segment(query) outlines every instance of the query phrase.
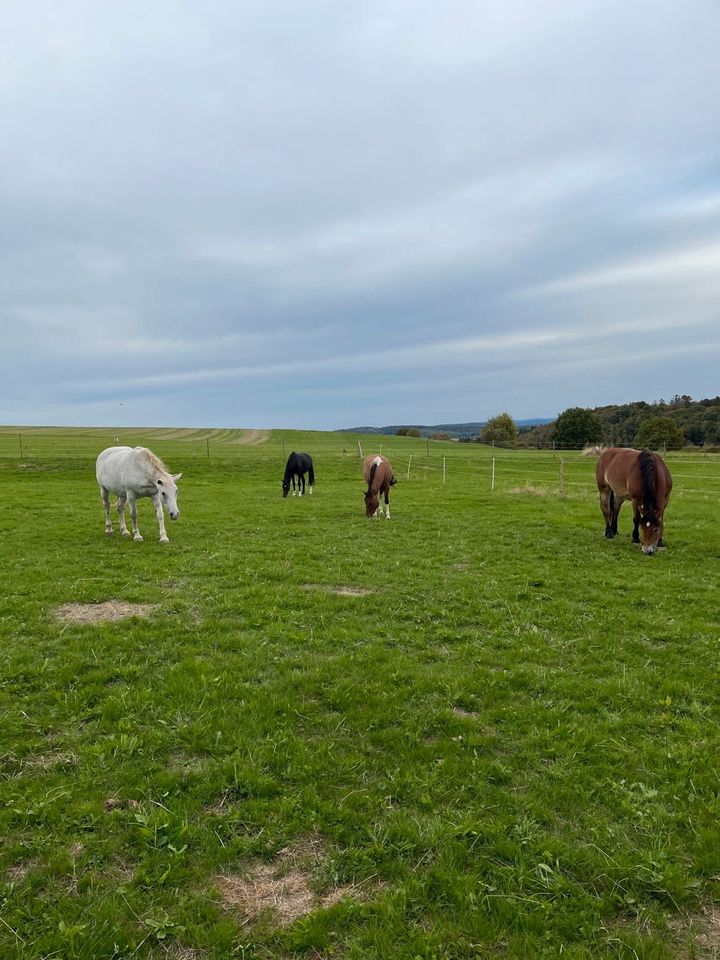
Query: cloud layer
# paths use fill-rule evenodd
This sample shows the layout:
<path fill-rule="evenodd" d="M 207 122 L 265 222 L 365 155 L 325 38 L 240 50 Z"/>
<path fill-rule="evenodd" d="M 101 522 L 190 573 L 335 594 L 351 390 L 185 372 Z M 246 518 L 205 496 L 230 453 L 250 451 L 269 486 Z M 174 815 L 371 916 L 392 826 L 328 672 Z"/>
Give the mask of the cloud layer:
<path fill-rule="evenodd" d="M 696 397 L 718 394 L 720 274 L 720 11 L 711 0 L 686 3 L 528 0 L 491 4 L 387 0 L 359 5 L 211 2 L 108 5 L 86 0 L 38 3 L 0 7 L 0 423 L 29 423 L 318 427 L 481 419 L 506 409 L 516 417 L 551 416 L 565 407 L 689 393 Z"/>

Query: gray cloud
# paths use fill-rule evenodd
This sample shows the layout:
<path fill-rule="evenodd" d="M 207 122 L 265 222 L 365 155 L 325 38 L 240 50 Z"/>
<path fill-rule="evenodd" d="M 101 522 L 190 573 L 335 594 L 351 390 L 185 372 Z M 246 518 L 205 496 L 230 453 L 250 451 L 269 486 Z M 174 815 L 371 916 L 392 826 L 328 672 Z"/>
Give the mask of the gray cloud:
<path fill-rule="evenodd" d="M 328 427 L 373 422 L 468 420 L 509 409 L 516 417 L 553 414 L 564 407 L 685 393 L 716 394 L 720 236 L 720 70 L 720 12 L 711 0 L 625 4 L 598 0 L 436 4 L 395 0 L 360 5 L 209 2 L 107 5 L 87 0 L 47 2 L 0 7 L 0 349 L 0 421 L 20 423 L 106 423 Z"/>

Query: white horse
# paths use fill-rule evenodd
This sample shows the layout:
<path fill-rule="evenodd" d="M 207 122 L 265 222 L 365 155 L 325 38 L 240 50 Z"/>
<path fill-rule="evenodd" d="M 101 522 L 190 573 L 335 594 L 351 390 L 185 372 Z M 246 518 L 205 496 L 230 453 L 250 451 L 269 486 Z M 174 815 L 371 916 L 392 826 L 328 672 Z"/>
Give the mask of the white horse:
<path fill-rule="evenodd" d="M 167 510 L 172 520 L 176 520 L 180 515 L 177 503 L 177 482 L 183 474 L 171 475 L 159 458 L 148 449 L 143 447 L 116 446 L 107 449 L 98 455 L 96 466 L 96 475 L 105 511 L 106 520 L 105 529 L 106 534 L 114 534 L 110 514 L 110 492 L 118 495 L 117 505 L 121 535 L 131 536 L 125 522 L 125 503 L 129 503 L 131 515 L 134 541 L 139 542 L 143 540 L 137 524 L 136 499 L 144 497 L 152 497 L 159 527 L 160 542 L 169 543 L 165 528 L 163 506 Z"/>

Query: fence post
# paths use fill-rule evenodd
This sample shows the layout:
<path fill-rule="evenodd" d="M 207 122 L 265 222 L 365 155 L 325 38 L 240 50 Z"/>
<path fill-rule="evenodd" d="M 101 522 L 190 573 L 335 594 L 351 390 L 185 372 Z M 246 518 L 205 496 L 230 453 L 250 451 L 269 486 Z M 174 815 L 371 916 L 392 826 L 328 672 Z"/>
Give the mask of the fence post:
<path fill-rule="evenodd" d="M 429 459 L 429 439 L 426 439 L 426 455 Z"/>
<path fill-rule="evenodd" d="M 496 465 L 495 456 L 493 451 L 492 462 L 491 488 L 491 492 L 495 490 L 495 485 Z"/>
<path fill-rule="evenodd" d="M 283 458 L 285 458 L 286 451 L 285 446 L 285 442 L 284 438 L 281 438 L 282 444 Z"/>
<path fill-rule="evenodd" d="M 360 440 L 357 441 L 359 453 L 360 458 L 362 459 L 363 455 L 362 447 L 360 441 Z"/>
<path fill-rule="evenodd" d="M 19 444 L 20 452 L 20 458 L 22 461 L 23 457 L 22 437 L 22 433 L 18 433 Z"/>
<path fill-rule="evenodd" d="M 564 495 L 564 460 L 561 456 L 560 461 L 559 489 L 560 496 Z"/>
<path fill-rule="evenodd" d="M 207 457 L 209 460 L 210 456 L 209 437 L 206 438 Z"/>
<path fill-rule="evenodd" d="M 445 486 L 446 480 L 446 459 L 447 458 L 443 457 L 443 483 Z"/>
<path fill-rule="evenodd" d="M 410 471 L 412 459 L 412 454 L 410 454 L 407 471 L 406 479 L 409 480 L 410 478 Z"/>

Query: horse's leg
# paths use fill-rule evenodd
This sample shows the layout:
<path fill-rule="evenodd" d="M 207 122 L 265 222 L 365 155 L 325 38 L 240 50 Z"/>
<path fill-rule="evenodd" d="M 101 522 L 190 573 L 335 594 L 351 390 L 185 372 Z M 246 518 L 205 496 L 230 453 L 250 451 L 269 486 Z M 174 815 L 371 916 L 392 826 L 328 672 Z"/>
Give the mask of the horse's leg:
<path fill-rule="evenodd" d="M 623 499 L 616 497 L 611 491 L 611 506 L 612 512 L 611 529 L 611 533 L 614 538 L 618 533 L 618 521 L 619 513 L 623 503 Z"/>
<path fill-rule="evenodd" d="M 109 535 L 113 534 L 113 530 L 110 511 L 110 502 L 109 491 L 101 485 L 100 487 L 100 491 L 105 513 L 105 533 Z"/>
<path fill-rule="evenodd" d="M 305 477 L 302 473 L 298 475 L 298 480 L 299 496 L 303 496 L 305 489 Z"/>
<path fill-rule="evenodd" d="M 639 528 L 641 520 L 641 516 L 638 504 L 636 500 L 632 500 L 633 514 L 633 524 L 632 541 L 635 545 L 640 543 Z"/>
<path fill-rule="evenodd" d="M 142 542 L 143 538 L 140 533 L 137 521 L 137 514 L 136 499 L 133 493 L 129 492 L 127 496 L 130 508 L 133 536 L 134 542 Z"/>
<path fill-rule="evenodd" d="M 385 511 L 386 519 L 390 519 L 389 500 L 389 487 L 386 487 L 385 492 Z"/>
<path fill-rule="evenodd" d="M 125 520 L 125 507 L 128 495 L 126 491 L 118 495 L 117 509 L 119 518 L 120 531 L 123 537 L 127 537 L 131 535 L 127 528 Z"/>
<path fill-rule="evenodd" d="M 612 501 L 613 497 L 611 489 L 606 485 L 599 487 L 601 510 L 605 520 L 605 538 L 610 539 L 615 535 L 612 531 Z"/>
<path fill-rule="evenodd" d="M 170 542 L 166 532 L 164 518 L 161 496 L 152 497 L 154 505 L 159 528 L 159 538 L 161 543 L 165 543 Z"/>
<path fill-rule="evenodd" d="M 294 497 L 296 494 L 296 479 L 294 474 L 293 473 L 292 480 L 292 487 L 293 491 L 292 496 Z"/>

